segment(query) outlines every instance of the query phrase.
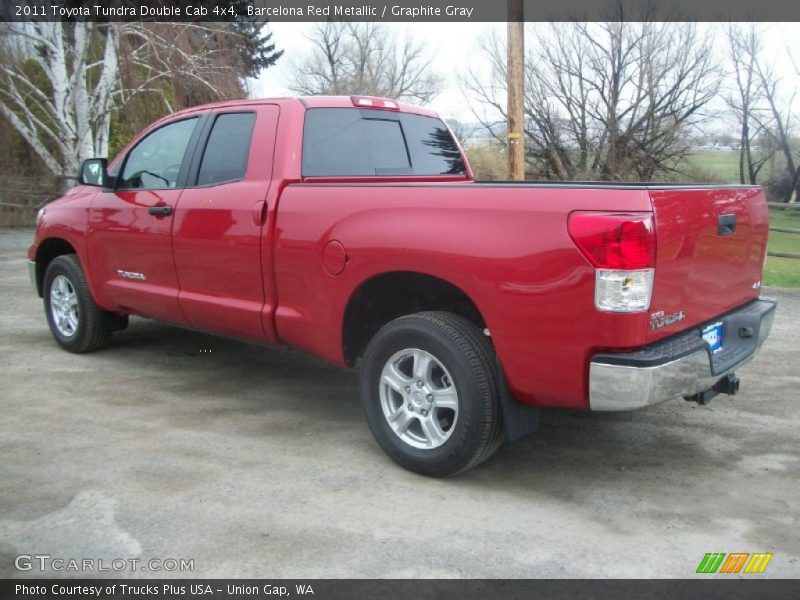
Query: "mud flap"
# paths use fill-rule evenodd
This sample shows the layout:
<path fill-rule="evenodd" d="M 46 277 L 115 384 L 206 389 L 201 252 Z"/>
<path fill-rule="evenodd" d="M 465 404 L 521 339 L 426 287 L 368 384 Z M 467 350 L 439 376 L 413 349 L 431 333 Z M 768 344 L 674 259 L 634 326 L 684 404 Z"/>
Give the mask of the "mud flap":
<path fill-rule="evenodd" d="M 498 388 L 498 400 L 500 405 L 507 444 L 512 444 L 533 434 L 538 430 L 540 422 L 540 407 L 521 404 L 514 398 L 509 389 L 499 360 L 497 360 Z"/>

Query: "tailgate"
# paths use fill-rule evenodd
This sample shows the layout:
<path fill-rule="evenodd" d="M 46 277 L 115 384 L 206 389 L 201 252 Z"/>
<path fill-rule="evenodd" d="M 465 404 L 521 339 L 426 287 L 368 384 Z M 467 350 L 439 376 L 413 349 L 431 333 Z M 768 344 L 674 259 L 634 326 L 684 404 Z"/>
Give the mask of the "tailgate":
<path fill-rule="evenodd" d="M 763 191 L 757 187 L 740 188 L 685 188 L 653 189 L 649 191 L 655 217 L 656 247 L 656 265 L 647 342 L 653 341 L 696 325 L 705 323 L 717 316 L 759 296 L 761 276 L 768 235 L 768 211 Z"/>

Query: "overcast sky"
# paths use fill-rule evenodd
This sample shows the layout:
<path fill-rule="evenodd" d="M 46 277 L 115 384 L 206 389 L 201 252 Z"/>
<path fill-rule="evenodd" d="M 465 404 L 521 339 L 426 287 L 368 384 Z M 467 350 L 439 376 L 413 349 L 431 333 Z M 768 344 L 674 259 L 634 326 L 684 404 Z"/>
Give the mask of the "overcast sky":
<path fill-rule="evenodd" d="M 505 37 L 506 23 L 388 23 L 384 26 L 403 34 L 409 34 L 425 44 L 433 59 L 433 68 L 444 78 L 443 86 L 440 94 L 429 105 L 445 117 L 468 121 L 474 120 L 468 104 L 470 99 L 465 97 L 458 84 L 458 73 L 464 70 L 469 61 L 474 61 L 480 36 L 493 28 Z M 260 78 L 252 82 L 252 96 L 263 97 L 293 95 L 287 87 L 291 70 L 291 61 L 310 52 L 311 45 L 306 36 L 314 23 L 269 23 L 275 44 L 286 52 L 276 65 L 262 72 Z M 764 32 L 763 40 L 765 52 L 778 75 L 800 90 L 800 81 L 791 62 L 789 51 L 800 66 L 800 51 L 797 43 L 798 23 L 766 23 L 761 25 Z M 716 24 L 702 24 L 716 33 L 717 51 L 724 55 L 727 46 L 721 30 Z M 790 50 L 792 40 L 795 48 Z"/>

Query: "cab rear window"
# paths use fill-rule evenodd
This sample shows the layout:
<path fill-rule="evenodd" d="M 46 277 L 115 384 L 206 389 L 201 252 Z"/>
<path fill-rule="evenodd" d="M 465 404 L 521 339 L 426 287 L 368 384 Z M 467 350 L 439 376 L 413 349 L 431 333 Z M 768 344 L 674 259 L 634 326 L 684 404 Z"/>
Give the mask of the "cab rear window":
<path fill-rule="evenodd" d="M 341 108 L 322 108 L 307 110 L 304 127 L 302 171 L 304 177 L 344 176 L 441 175 L 464 175 L 466 170 L 461 154 L 448 129 L 439 119 L 417 115 L 377 110 Z"/>

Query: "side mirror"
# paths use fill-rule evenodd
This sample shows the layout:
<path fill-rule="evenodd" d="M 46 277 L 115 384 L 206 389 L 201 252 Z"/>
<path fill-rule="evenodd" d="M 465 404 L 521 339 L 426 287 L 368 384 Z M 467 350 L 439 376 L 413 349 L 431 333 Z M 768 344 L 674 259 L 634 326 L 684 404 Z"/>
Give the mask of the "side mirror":
<path fill-rule="evenodd" d="M 101 158 L 86 159 L 81 165 L 78 174 L 78 182 L 83 185 L 105 187 L 109 179 L 107 168 L 107 159 Z"/>

